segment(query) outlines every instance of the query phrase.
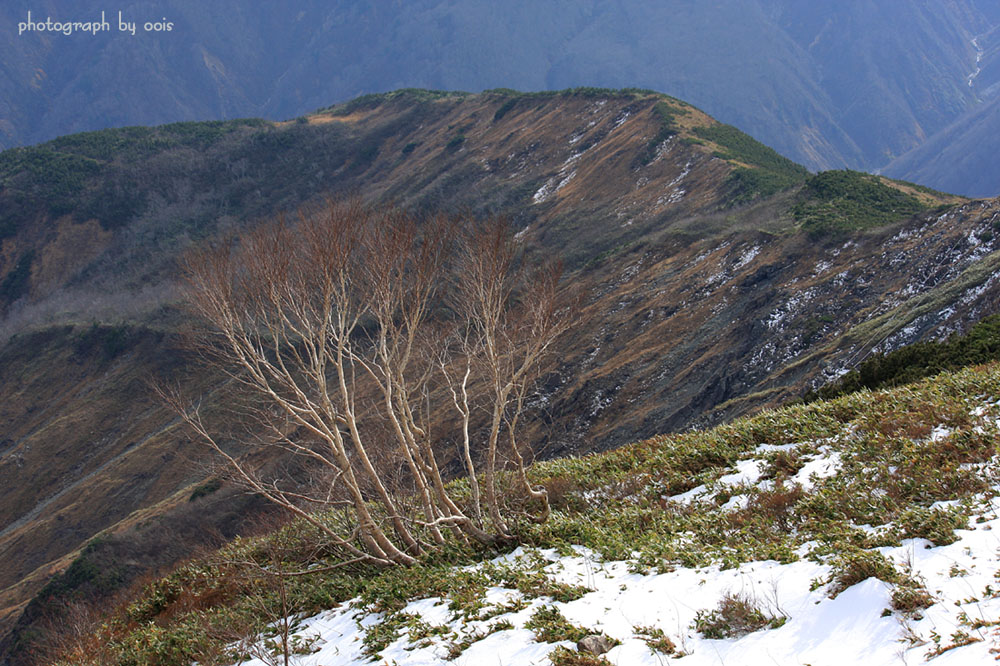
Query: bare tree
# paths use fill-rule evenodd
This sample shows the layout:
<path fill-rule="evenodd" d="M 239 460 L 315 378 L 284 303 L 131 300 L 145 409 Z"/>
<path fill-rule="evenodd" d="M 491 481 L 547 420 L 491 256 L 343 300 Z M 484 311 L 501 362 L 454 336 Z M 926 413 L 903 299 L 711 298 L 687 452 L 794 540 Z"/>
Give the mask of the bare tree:
<path fill-rule="evenodd" d="M 41 621 L 37 635 L 30 638 L 28 645 L 29 663 L 53 663 L 60 661 L 67 663 L 84 663 L 102 666 L 115 663 L 115 659 L 100 630 L 104 615 L 102 611 L 93 605 L 80 600 L 71 600 Z"/>
<path fill-rule="evenodd" d="M 300 214 L 295 224 L 280 220 L 232 242 L 194 252 L 186 266 L 188 301 L 208 327 L 200 342 L 207 358 L 258 400 L 249 415 L 266 430 L 268 445 L 281 447 L 326 472 L 325 484 L 310 491 L 292 489 L 265 478 L 246 460 L 227 450 L 194 410 L 173 394 L 167 397 L 196 433 L 226 461 L 235 478 L 245 486 L 304 518 L 328 536 L 347 561 L 406 566 L 422 553 L 445 544 L 449 533 L 459 541 L 487 544 L 512 540 L 510 505 L 532 510 L 535 521 L 547 518 L 547 492 L 528 483 L 524 445 L 517 439 L 518 423 L 539 364 L 568 321 L 557 290 L 560 272 L 554 264 L 530 271 L 502 221 L 458 221 L 441 216 L 420 220 L 397 208 L 371 208 L 356 202 L 330 202 L 317 214 Z M 444 448 L 457 442 L 468 477 L 468 493 L 449 487 L 439 459 Z M 317 504 L 336 509 L 321 516 L 308 510 Z"/>
<path fill-rule="evenodd" d="M 244 603 L 254 608 L 256 617 L 265 619 L 266 625 L 260 619 L 248 621 L 246 625 L 229 627 L 219 635 L 226 643 L 237 646 L 237 652 L 248 655 L 270 666 L 290 666 L 297 661 L 295 654 L 302 639 L 295 636 L 296 623 L 295 610 L 289 595 L 289 580 L 295 577 L 319 573 L 315 570 L 293 571 L 287 567 L 284 559 L 286 554 L 279 543 L 274 540 L 263 541 L 267 563 L 265 567 L 251 557 L 242 560 L 228 559 L 217 563 L 227 574 L 245 582 L 242 598 Z"/>

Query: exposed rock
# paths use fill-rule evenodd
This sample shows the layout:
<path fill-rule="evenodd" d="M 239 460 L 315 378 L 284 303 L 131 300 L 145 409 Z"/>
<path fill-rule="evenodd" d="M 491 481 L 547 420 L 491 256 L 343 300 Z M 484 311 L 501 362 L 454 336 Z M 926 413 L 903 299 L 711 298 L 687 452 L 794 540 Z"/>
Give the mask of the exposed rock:
<path fill-rule="evenodd" d="M 577 645 L 578 651 L 596 655 L 600 655 L 604 654 L 614 647 L 615 643 L 611 638 L 602 634 L 591 634 L 578 641 Z"/>

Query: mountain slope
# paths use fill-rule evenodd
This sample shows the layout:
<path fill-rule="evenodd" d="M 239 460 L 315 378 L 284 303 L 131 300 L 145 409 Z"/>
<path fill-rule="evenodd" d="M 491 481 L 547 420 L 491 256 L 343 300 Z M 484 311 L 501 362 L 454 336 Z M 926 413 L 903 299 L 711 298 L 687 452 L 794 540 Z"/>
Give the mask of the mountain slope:
<path fill-rule="evenodd" d="M 91 536 L 102 533 L 91 551 L 120 564 L 110 590 L 142 574 L 134 548 L 164 555 L 151 566 L 166 566 L 175 555 L 252 528 L 254 509 L 241 522 L 233 517 L 233 488 L 205 494 L 213 485 L 198 448 L 143 383 L 150 374 L 182 381 L 214 405 L 225 405 L 223 380 L 184 352 L 180 334 L 187 325 L 173 290 L 176 258 L 188 247 L 254 226 L 259 219 L 334 195 L 347 194 L 424 209 L 504 214 L 530 252 L 564 257 L 570 283 L 587 294 L 573 330 L 560 341 L 537 397 L 529 434 L 540 458 L 605 449 L 652 435 L 734 416 L 800 394 L 814 383 L 850 367 L 873 347 L 886 348 L 964 327 L 998 308 L 1000 286 L 994 278 L 1000 240 L 993 236 L 1000 201 L 970 202 L 859 174 L 808 175 L 805 170 L 731 127 L 723 126 L 684 102 L 650 92 L 583 90 L 527 95 L 502 90 L 471 96 L 413 90 L 369 96 L 291 122 L 241 121 L 124 129 L 76 135 L 0 154 L 2 247 L 0 269 L 4 331 L 0 468 L 0 555 L 13 565 L 1 571 L 0 590 L 8 626 L 54 571 L 64 568 Z M 859 201 L 899 203 L 897 213 L 859 214 Z M 38 620 L 39 607 L 31 606 L 25 624 Z"/>
<path fill-rule="evenodd" d="M 992 157 L 998 149 L 996 137 L 1000 118 L 1000 29 L 993 27 L 975 35 L 971 42 L 976 51 L 975 66 L 967 76 L 968 89 L 975 94 L 975 103 L 921 144 L 902 154 L 885 166 L 883 171 L 889 175 L 919 182 L 944 190 L 960 192 L 974 196 L 994 196 L 1000 189 L 1000 173 Z"/>
<path fill-rule="evenodd" d="M 926 184 L 947 191 L 962 192 L 974 196 L 991 196 L 1000 191 L 1000 170 L 994 157 L 1000 149 L 1000 97 L 973 108 L 961 116 L 945 129 L 930 137 L 927 142 L 902 155 L 887 166 L 883 171 L 888 175 Z"/>
<path fill-rule="evenodd" d="M 416 91 L 364 99 L 297 122 L 278 124 L 255 121 L 116 130 L 66 137 L 39 147 L 2 153 L 2 264 L 4 356 L 0 550 L 7 562 L 0 583 L 8 620 L 80 544 L 104 528 L 131 529 L 159 513 L 183 509 L 192 490 L 212 473 L 199 463 L 201 452 L 144 385 L 147 376 L 176 376 L 208 392 L 221 381 L 184 354 L 176 333 L 185 320 L 177 313 L 172 281 L 176 257 L 195 242 L 254 224 L 259 218 L 331 195 L 351 194 L 423 208 L 501 213 L 540 238 L 538 250 L 557 246 L 570 264 L 584 264 L 651 230 L 684 223 L 700 211 L 722 206 L 732 165 L 711 155 L 711 145 L 686 144 L 657 109 L 675 109 L 678 123 L 706 126 L 715 122 L 687 105 L 657 95 L 592 91 L 548 95 L 492 94 L 470 97 Z M 200 507 L 211 523 L 230 511 L 226 503 Z"/>

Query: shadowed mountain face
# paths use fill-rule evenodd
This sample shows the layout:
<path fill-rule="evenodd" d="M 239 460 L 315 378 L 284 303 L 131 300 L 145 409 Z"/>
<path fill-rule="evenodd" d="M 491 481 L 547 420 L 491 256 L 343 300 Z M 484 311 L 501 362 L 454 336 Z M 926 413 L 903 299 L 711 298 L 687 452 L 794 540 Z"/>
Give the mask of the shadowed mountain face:
<path fill-rule="evenodd" d="M 93 595 L 108 594 L 150 568 L 167 565 L 201 545 L 251 529 L 258 507 L 229 488 L 206 492 L 212 471 L 201 449 L 152 395 L 145 382 L 151 375 L 176 380 L 205 397 L 209 418 L 227 422 L 224 381 L 182 350 L 182 332 L 189 324 L 174 293 L 177 259 L 184 250 L 331 194 L 398 203 L 410 208 L 505 215 L 530 254 L 559 255 L 566 261 L 568 283 L 586 295 L 572 330 L 561 339 L 533 403 L 529 436 L 541 457 L 605 449 L 656 433 L 711 423 L 791 398 L 852 366 L 869 352 L 960 329 L 999 306 L 1000 237 L 993 236 L 1000 213 L 998 201 L 971 202 L 857 174 L 815 175 L 682 101 L 649 92 L 585 90 L 560 93 L 460 95 L 413 91 L 366 97 L 291 122 L 245 121 L 181 124 L 80 134 L 0 155 L 0 507 L 0 621 L 23 630 L 45 617 L 47 600 L 81 584 Z M 114 574 L 87 577 L 84 564 L 31 600 L 100 531 L 103 535 L 86 553 L 102 552 L 100 570 Z M 870 213 L 885 202 L 888 217 Z"/>
<path fill-rule="evenodd" d="M 976 103 L 943 129 L 915 148 L 892 161 L 883 171 L 888 175 L 928 184 L 943 190 L 960 192 L 974 196 L 991 196 L 1000 191 L 1000 164 L 996 159 L 1000 146 L 1000 52 L 1000 28 L 994 28 L 976 36 L 973 43 L 976 49 L 976 65 L 968 78 L 968 85 L 976 97 Z"/>
<path fill-rule="evenodd" d="M 719 119 L 736 125 L 810 168 L 878 168 L 921 144 L 971 108 L 991 75 L 972 40 L 1000 24 L 994 3 L 984 0 L 805 3 L 794 0 L 724 0 L 720 2 L 617 0 L 443 3 L 438 0 L 364 2 L 300 0 L 279 5 L 230 0 L 206 3 L 183 0 L 126 3 L 112 9 L 112 32 L 95 35 L 17 34 L 30 8 L 35 18 L 90 21 L 109 9 L 95 0 L 50 0 L 42 3 L 12 2 L 0 9 L 0 48 L 4 54 L 0 93 L 0 146 L 27 144 L 75 131 L 126 125 L 255 116 L 283 119 L 362 94 L 407 86 L 476 91 L 497 86 L 536 90 L 578 86 L 649 87 L 689 100 Z M 118 11 L 139 27 L 136 35 L 117 32 Z M 170 32 L 143 32 L 143 23 L 165 20 L 173 24 Z M 967 82 L 978 66 L 982 70 L 971 88 Z"/>
<path fill-rule="evenodd" d="M 974 97 L 973 104 L 926 141 L 894 159 L 882 170 L 888 175 L 926 184 L 947 191 L 961 192 L 973 196 L 992 196 L 1000 192 L 1000 166 L 995 158 L 1000 148 L 1000 61 L 1000 26 L 998 20 L 1000 9 L 996 3 L 981 3 L 977 7 L 986 19 L 987 28 L 980 30 L 970 39 L 975 55 L 974 64 L 966 78 L 966 84 Z"/>
<path fill-rule="evenodd" d="M 927 183 L 946 191 L 961 192 L 974 196 L 991 196 L 1000 191 L 1000 164 L 996 159 L 1000 146 L 1000 100 L 995 99 L 980 104 L 964 114 L 948 127 L 935 135 L 925 143 L 890 163 L 883 171 L 887 175 L 915 182 Z"/>

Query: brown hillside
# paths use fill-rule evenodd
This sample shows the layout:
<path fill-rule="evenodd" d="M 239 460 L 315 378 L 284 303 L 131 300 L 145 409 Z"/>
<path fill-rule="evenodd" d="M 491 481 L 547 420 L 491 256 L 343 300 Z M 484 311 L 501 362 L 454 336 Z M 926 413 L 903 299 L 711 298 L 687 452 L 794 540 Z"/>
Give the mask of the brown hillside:
<path fill-rule="evenodd" d="M 729 417 L 784 400 L 854 364 L 870 350 L 943 334 L 998 309 L 1000 241 L 992 236 L 1000 201 L 970 202 L 852 235 L 816 237 L 798 231 L 791 210 L 799 194 L 796 187 L 734 207 L 733 172 L 753 165 L 694 133 L 715 121 L 681 102 L 653 94 L 587 91 L 531 95 L 496 92 L 465 96 L 417 91 L 362 98 L 296 122 L 226 125 L 206 139 L 200 126 L 152 130 L 143 144 L 122 141 L 115 150 L 103 150 L 118 134 L 82 135 L 51 150 L 92 150 L 99 166 L 74 196 L 81 201 L 114 179 L 134 184 L 135 208 L 74 206 L 56 216 L 29 198 L 17 200 L 24 213 L 0 247 L 0 281 L 13 274 L 21 257 L 34 253 L 24 291 L 3 302 L 5 345 L 0 352 L 0 557 L 0 617 L 8 628 L 31 597 L 97 533 L 105 534 L 104 544 L 173 542 L 160 559 L 119 549 L 122 585 L 150 566 L 163 566 L 213 539 L 251 528 L 232 514 L 242 500 L 228 488 L 190 503 L 187 497 L 211 476 L 200 450 L 150 394 L 145 381 L 151 374 L 179 378 L 212 401 L 221 381 L 179 350 L 177 332 L 185 326 L 171 290 L 176 258 L 186 247 L 326 196 L 352 194 L 415 208 L 504 214 L 532 252 L 562 255 L 568 264 L 567 283 L 588 294 L 573 329 L 563 339 L 535 400 L 532 436 L 540 456 L 578 454 Z M 19 171 L 0 189 L 0 204 L 13 202 Z M 37 621 L 37 607 L 22 622 Z"/>

